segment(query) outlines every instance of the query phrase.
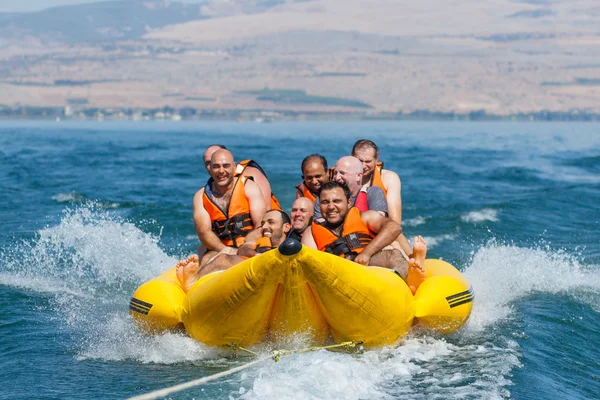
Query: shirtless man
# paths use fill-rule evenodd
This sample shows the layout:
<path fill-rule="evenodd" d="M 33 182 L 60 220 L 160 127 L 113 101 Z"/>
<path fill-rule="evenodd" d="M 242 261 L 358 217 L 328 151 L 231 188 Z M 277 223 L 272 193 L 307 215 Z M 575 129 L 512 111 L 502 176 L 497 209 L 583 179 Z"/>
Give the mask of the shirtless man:
<path fill-rule="evenodd" d="M 334 180 L 345 185 L 349 188 L 351 195 L 351 205 L 355 206 L 356 199 L 361 191 L 363 171 L 362 164 L 358 159 L 352 156 L 346 156 L 339 159 L 336 163 L 334 171 Z M 383 216 L 387 216 L 387 203 L 383 191 L 377 187 L 373 187 L 366 190 L 366 203 L 361 211 L 372 210 L 379 212 Z M 313 209 L 315 219 L 320 220 L 322 217 L 320 207 L 320 198 L 317 198 Z"/>
<path fill-rule="evenodd" d="M 401 224 L 402 218 L 401 183 L 398 174 L 393 171 L 385 169 L 377 165 L 379 160 L 379 148 L 372 140 L 360 139 L 354 145 L 351 154 L 361 161 L 363 170 L 362 186 L 367 188 L 374 186 L 380 186 L 384 192 L 387 203 L 389 217 L 393 220 Z M 405 251 L 410 247 L 408 240 L 403 235 L 399 238 L 398 242 Z"/>
<path fill-rule="evenodd" d="M 296 198 L 306 197 L 307 198 L 314 202 L 320 190 L 321 185 L 329 180 L 329 175 L 326 158 L 321 155 L 316 153 L 308 156 L 303 159 L 301 166 L 303 182 L 297 185 Z"/>
<path fill-rule="evenodd" d="M 405 280 L 413 293 L 425 278 L 425 272 L 423 268 L 427 249 L 423 237 L 415 237 L 415 248 L 411 252 L 414 257 L 407 260 L 399 250 L 389 247 L 402 231 L 399 224 L 375 211 L 369 210 L 361 213 L 357 208 L 351 206 L 351 192 L 346 186 L 334 181 L 323 185 L 320 195 L 320 207 L 324 222 L 313 221 L 310 229 L 303 236 L 302 243 L 306 246 L 335 254 L 363 265 L 384 267 L 392 269 Z"/>
<path fill-rule="evenodd" d="M 313 202 L 306 197 L 299 197 L 293 202 L 291 210 L 291 220 L 293 228 L 289 233 L 288 237 L 301 241 L 302 235 L 311 224 L 313 216 Z"/>
<path fill-rule="evenodd" d="M 272 192 L 270 184 L 264 172 L 256 163 L 256 167 L 250 164 L 244 168 L 242 174 L 247 177 L 252 177 L 254 181 L 260 188 L 268 209 L 272 208 Z M 226 146 L 219 144 L 209 145 L 205 151 L 203 157 L 205 167 L 210 176 L 210 160 L 215 151 L 222 149 L 227 150 Z M 278 206 L 278 203 L 276 199 L 275 200 Z"/>
<path fill-rule="evenodd" d="M 199 264 L 197 256 L 192 256 L 186 260 L 181 260 L 177 265 L 177 276 L 185 292 L 189 291 L 192 285 L 201 277 L 213 272 L 225 270 L 233 266 L 238 264 L 248 258 L 256 256 L 278 247 L 286 238 L 288 233 L 292 228 L 290 218 L 285 212 L 278 210 L 269 210 L 265 214 L 259 227 L 247 235 L 245 242 L 238 250 L 237 255 L 221 253 L 216 255 L 203 264 Z"/>

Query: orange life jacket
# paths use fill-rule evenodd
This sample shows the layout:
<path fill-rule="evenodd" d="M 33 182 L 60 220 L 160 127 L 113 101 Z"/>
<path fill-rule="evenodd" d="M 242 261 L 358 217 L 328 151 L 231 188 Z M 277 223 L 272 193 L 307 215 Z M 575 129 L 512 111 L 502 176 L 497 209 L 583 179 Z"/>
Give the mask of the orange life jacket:
<path fill-rule="evenodd" d="M 325 226 L 326 222 L 320 223 L 313 221 L 311 227 L 313 237 L 318 248 L 320 250 L 352 260 L 375 238 L 361 218 L 360 212 L 355 206 L 349 209 L 344 221 L 341 235 L 339 236 Z"/>
<path fill-rule="evenodd" d="M 376 167 L 374 169 L 371 177 L 370 186 L 375 186 L 380 187 L 383 191 L 385 196 L 387 195 L 387 191 L 384 185 L 382 180 L 381 175 L 383 168 L 384 163 L 380 161 L 376 163 Z"/>
<path fill-rule="evenodd" d="M 226 246 L 238 247 L 242 245 L 244 241 L 244 237 L 254 228 L 250 212 L 250 206 L 245 195 L 245 183 L 248 178 L 244 176 L 240 176 L 235 182 L 227 210 L 223 210 L 207 195 L 206 190 L 213 182 L 211 177 L 205 187 L 205 191 L 203 195 L 203 205 L 210 216 L 212 224 L 212 230 Z"/>
<path fill-rule="evenodd" d="M 253 160 L 249 159 L 238 162 L 234 174 L 235 177 L 242 175 L 248 178 L 248 176 L 243 173 L 248 166 L 256 168 L 268 179 L 266 174 L 262 167 L 256 162 Z M 282 210 L 281 205 L 276 197 L 272 191 L 271 196 L 271 200 L 270 209 L 277 210 Z M 269 209 L 269 205 L 267 205 L 268 210 Z"/>
<path fill-rule="evenodd" d="M 296 185 L 296 187 L 298 191 L 302 196 L 307 198 L 314 202 L 316 201 L 316 197 L 304 183 L 305 182 L 299 183 L 301 184 Z"/>
<path fill-rule="evenodd" d="M 262 236 L 255 244 L 254 248 L 257 253 L 261 254 L 266 252 L 275 248 L 273 245 L 270 237 L 266 237 Z"/>

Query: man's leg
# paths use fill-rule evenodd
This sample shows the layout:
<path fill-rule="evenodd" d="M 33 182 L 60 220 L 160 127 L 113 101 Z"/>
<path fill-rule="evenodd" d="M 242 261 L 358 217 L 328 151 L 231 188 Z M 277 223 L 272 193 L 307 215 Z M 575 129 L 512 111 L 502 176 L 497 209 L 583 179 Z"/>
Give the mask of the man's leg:
<path fill-rule="evenodd" d="M 198 273 L 198 277 L 204 276 L 214 272 L 225 270 L 244 261 L 244 258 L 236 255 L 219 254 L 212 260 L 203 265 L 200 269 Z"/>
<path fill-rule="evenodd" d="M 404 255 L 398 249 L 382 250 L 371 257 L 370 266 L 378 266 L 393 269 L 406 281 L 413 294 L 414 294 L 419 286 L 425 280 L 425 271 L 423 267 L 425 261 L 427 250 L 426 244 L 424 240 L 421 236 L 414 237 L 414 244 L 412 254 L 414 256 L 407 261 Z"/>
<path fill-rule="evenodd" d="M 422 236 L 416 236 L 413 241 L 413 256 L 408 263 L 408 275 L 406 280 L 408 285 L 413 293 L 414 294 L 419 286 L 425 279 L 425 271 L 424 267 L 427 251 L 427 246 Z"/>
<path fill-rule="evenodd" d="M 402 278 L 402 279 L 406 280 L 408 273 L 408 262 L 404 256 L 403 256 L 402 252 L 396 249 L 390 249 L 386 250 L 382 250 L 373 255 L 370 260 L 370 266 L 376 266 L 388 268 L 392 269 L 398 273 Z"/>
<path fill-rule="evenodd" d="M 183 289 L 187 293 L 189 290 L 198 279 L 213 272 L 224 270 L 244 260 L 243 258 L 236 255 L 219 254 L 215 252 L 211 252 L 215 254 L 211 258 L 205 261 L 208 257 L 209 253 L 203 258 L 203 263 L 199 264 L 197 255 L 190 256 L 187 260 L 181 260 L 177 265 L 176 275 Z"/>

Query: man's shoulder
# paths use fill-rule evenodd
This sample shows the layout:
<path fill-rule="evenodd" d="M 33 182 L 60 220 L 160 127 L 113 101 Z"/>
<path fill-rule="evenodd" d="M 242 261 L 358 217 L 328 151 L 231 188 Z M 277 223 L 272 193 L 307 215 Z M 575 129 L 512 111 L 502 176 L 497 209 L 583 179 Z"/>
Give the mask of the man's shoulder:
<path fill-rule="evenodd" d="M 203 186 L 194 194 L 193 199 L 194 202 L 201 200 L 202 200 L 203 194 L 204 196 L 206 186 Z"/>
<path fill-rule="evenodd" d="M 259 176 L 267 178 L 266 177 L 266 175 L 263 169 L 259 165 L 254 162 L 253 163 L 246 166 L 244 170 L 243 175 L 249 177 L 255 177 Z"/>
<path fill-rule="evenodd" d="M 369 210 L 379 211 L 383 212 L 387 214 L 388 210 L 387 200 L 383 191 L 380 187 L 372 186 L 367 189 L 367 201 Z"/>
<path fill-rule="evenodd" d="M 370 197 L 374 196 L 377 197 L 381 195 L 381 196 L 385 197 L 384 194 L 383 189 L 377 186 L 371 186 L 367 188 L 367 195 Z"/>
<path fill-rule="evenodd" d="M 395 180 L 399 181 L 400 180 L 399 175 L 395 172 L 391 170 L 387 169 L 383 169 L 381 172 L 381 178 L 384 183 L 386 183 L 391 182 Z"/>

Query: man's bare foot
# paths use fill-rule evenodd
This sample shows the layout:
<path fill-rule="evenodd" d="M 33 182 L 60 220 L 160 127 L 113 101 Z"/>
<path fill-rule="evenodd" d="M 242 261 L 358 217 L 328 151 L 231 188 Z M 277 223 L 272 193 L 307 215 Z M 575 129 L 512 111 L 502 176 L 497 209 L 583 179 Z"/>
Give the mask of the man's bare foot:
<path fill-rule="evenodd" d="M 406 281 L 413 294 L 415 293 L 419 286 L 425 279 L 425 271 L 424 266 L 427 250 L 426 244 L 422 236 L 417 236 L 414 238 L 413 249 L 413 254 L 408 263 L 408 275 Z"/>
<path fill-rule="evenodd" d="M 181 260 L 177 263 L 177 267 L 182 266 L 182 267 L 192 262 L 198 262 L 199 259 L 197 254 L 191 254 L 187 259 L 183 259 Z"/>
<path fill-rule="evenodd" d="M 176 267 L 176 275 L 181 286 L 186 294 L 192 286 L 198 279 L 198 272 L 200 268 L 197 255 L 193 255 L 187 258 L 189 259 L 179 261 Z"/>

